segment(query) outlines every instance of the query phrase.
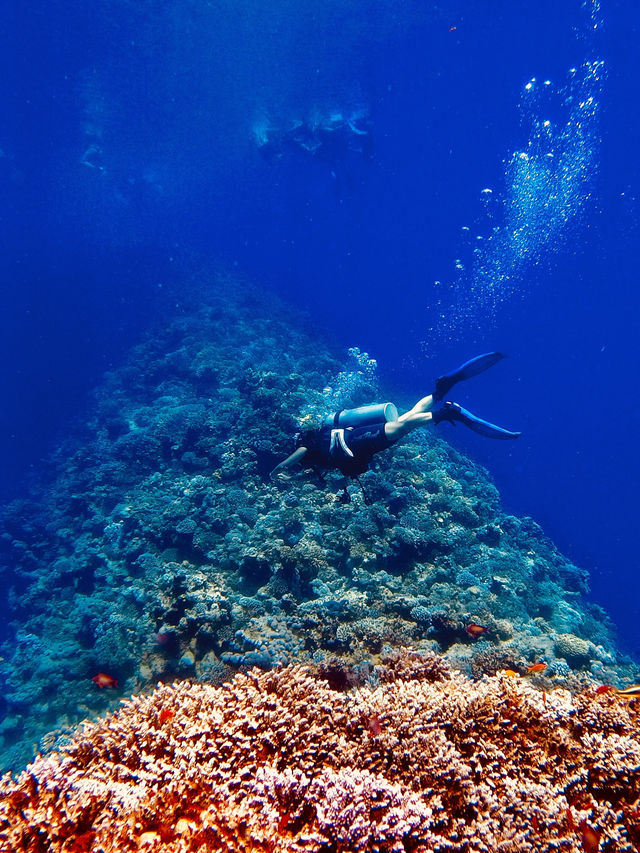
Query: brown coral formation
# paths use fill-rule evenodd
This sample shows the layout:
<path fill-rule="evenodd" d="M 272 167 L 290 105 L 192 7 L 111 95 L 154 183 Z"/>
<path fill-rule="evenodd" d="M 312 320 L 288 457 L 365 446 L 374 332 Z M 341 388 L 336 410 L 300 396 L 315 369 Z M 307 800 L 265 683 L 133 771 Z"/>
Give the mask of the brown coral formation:
<path fill-rule="evenodd" d="M 597 695 L 592 689 L 574 698 L 562 689 L 543 694 L 524 680 L 500 674 L 475 682 L 446 669 L 438 658 L 417 659 L 406 655 L 381 667 L 378 686 L 335 691 L 309 667 L 293 666 L 270 672 L 252 671 L 221 687 L 186 683 L 162 686 L 149 696 L 131 698 L 116 714 L 85 726 L 63 753 L 37 758 L 16 780 L 6 775 L 0 785 L 0 849 L 4 851 L 152 851 L 165 853 L 219 851 L 498 851 L 635 851 L 640 840 L 640 728 L 637 707 L 610 694 Z"/>

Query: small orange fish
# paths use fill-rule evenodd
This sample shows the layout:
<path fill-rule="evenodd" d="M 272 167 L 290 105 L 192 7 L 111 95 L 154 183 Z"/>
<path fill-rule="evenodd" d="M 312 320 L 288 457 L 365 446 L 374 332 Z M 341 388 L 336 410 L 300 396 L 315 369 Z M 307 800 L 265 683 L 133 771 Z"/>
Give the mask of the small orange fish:
<path fill-rule="evenodd" d="M 111 676 L 102 672 L 100 672 L 91 679 L 100 689 L 107 687 L 116 688 L 118 684 L 117 680 Z"/>
<path fill-rule="evenodd" d="M 527 672 L 532 674 L 544 672 L 547 667 L 547 663 L 541 661 L 533 664 L 527 667 Z"/>
<path fill-rule="evenodd" d="M 587 853 L 597 853 L 600 846 L 600 833 L 592 827 L 583 819 L 578 826 L 581 833 L 582 849 Z"/>
<path fill-rule="evenodd" d="M 174 711 L 169 708 L 163 708 L 160 712 L 158 719 L 160 724 L 162 724 L 170 720 L 174 717 Z"/>
<path fill-rule="evenodd" d="M 511 678 L 518 677 L 519 673 L 511 669 L 507 669 L 503 671 L 504 675 Z"/>
<path fill-rule="evenodd" d="M 488 631 L 488 627 L 480 625 L 476 623 L 471 623 L 465 627 L 466 632 L 470 636 L 475 639 L 479 637 L 483 634 Z"/>
<path fill-rule="evenodd" d="M 615 687 L 608 684 L 604 684 L 599 686 L 596 690 L 596 694 L 600 694 L 611 693 L 617 692 Z"/>

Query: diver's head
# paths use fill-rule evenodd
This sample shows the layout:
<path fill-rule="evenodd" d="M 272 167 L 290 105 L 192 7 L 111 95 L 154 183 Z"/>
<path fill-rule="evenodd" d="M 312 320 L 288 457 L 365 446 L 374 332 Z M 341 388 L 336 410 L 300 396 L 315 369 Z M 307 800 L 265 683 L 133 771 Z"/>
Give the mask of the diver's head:
<path fill-rule="evenodd" d="M 309 447 L 314 439 L 317 430 L 313 429 L 306 429 L 298 432 L 294 435 L 294 449 L 298 449 L 300 447 Z"/>

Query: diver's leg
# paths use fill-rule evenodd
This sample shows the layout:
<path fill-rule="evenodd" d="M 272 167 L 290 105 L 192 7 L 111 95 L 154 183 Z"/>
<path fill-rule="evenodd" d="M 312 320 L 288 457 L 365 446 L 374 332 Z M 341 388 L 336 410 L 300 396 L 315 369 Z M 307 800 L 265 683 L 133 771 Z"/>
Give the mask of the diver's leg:
<path fill-rule="evenodd" d="M 390 440 L 395 441 L 417 428 L 428 425 L 432 419 L 431 409 L 434 402 L 434 396 L 431 394 L 422 398 L 408 411 L 403 414 L 395 421 L 390 421 L 385 424 L 385 434 Z"/>
<path fill-rule="evenodd" d="M 472 430 L 484 436 L 496 439 L 514 439 L 519 437 L 521 433 L 505 429 L 482 419 L 455 403 L 447 402 L 434 411 L 420 412 L 413 410 L 408 412 L 396 421 L 386 422 L 385 427 L 385 434 L 389 440 L 395 442 L 410 432 L 417 428 L 431 424 L 436 425 L 445 420 L 453 424 L 460 422 Z"/>
<path fill-rule="evenodd" d="M 429 411 L 416 411 L 416 407 L 408 412 L 395 421 L 390 421 L 385 424 L 384 429 L 385 434 L 388 439 L 394 442 L 411 432 L 417 428 L 429 425 L 432 421 L 432 413 Z M 431 397 L 423 399 L 431 400 Z"/>
<path fill-rule="evenodd" d="M 502 359 L 504 355 L 498 352 L 490 352 L 473 358 L 463 364 L 454 371 L 438 378 L 434 392 L 420 399 L 410 410 L 399 417 L 398 422 L 402 423 L 413 419 L 414 414 L 427 413 L 431 411 L 435 402 L 440 402 L 448 391 L 457 383 L 485 371 Z M 412 427 L 425 425 L 419 422 Z"/>
<path fill-rule="evenodd" d="M 404 422 L 413 417 L 413 415 L 418 414 L 426 413 L 430 411 L 433 405 L 434 399 L 432 394 L 431 394 L 422 398 L 408 411 L 398 418 L 398 422 Z"/>

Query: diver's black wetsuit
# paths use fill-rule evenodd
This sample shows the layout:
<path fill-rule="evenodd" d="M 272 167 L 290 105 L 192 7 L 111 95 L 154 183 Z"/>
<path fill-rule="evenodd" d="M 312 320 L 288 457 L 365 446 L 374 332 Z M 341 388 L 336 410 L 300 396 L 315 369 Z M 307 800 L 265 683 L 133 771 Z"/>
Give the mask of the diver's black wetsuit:
<path fill-rule="evenodd" d="M 392 446 L 401 437 L 401 430 L 393 430 L 395 437 L 391 438 L 385 433 L 385 421 L 376 421 L 389 404 L 382 404 L 337 412 L 327 418 L 324 426 L 299 433 L 296 438 L 295 449 L 306 448 L 303 456 L 295 453 L 275 468 L 273 474 L 291 462 L 300 460 L 304 466 L 320 469 L 338 469 L 344 476 L 355 477 L 367 471 L 375 454 Z M 471 430 L 492 439 L 516 439 L 521 433 L 505 429 L 480 418 L 452 401 L 442 402 L 445 396 L 457 383 L 475 376 L 491 367 L 505 356 L 499 352 L 489 352 L 472 358 L 453 371 L 437 378 L 432 396 L 436 407 L 430 410 L 434 426 L 446 421 L 452 424 L 462 423 Z M 362 424 L 363 415 L 370 416 L 370 409 L 379 410 L 372 418 L 374 423 Z M 350 422 L 362 425 L 342 426 L 350 415 L 356 415 Z M 425 414 L 426 403 L 419 413 Z"/>
<path fill-rule="evenodd" d="M 301 433 L 296 440 L 296 448 L 303 446 L 307 448 L 306 461 L 317 468 L 326 469 L 337 468 L 345 476 L 355 477 L 367 471 L 374 455 L 379 452 L 393 445 L 394 441 L 385 434 L 385 423 L 377 423 L 360 427 L 349 427 L 342 430 L 344 442 L 353 455 L 346 453 L 338 441 L 332 442 L 332 432 L 334 428 L 330 426 Z"/>

